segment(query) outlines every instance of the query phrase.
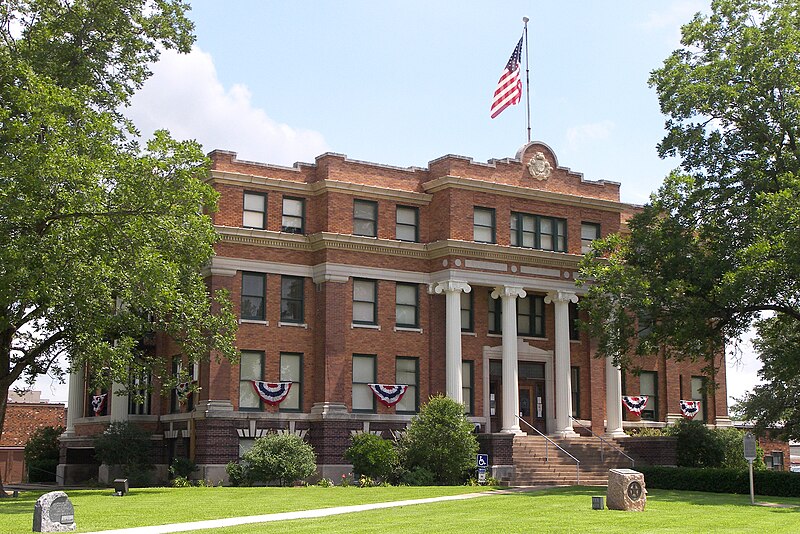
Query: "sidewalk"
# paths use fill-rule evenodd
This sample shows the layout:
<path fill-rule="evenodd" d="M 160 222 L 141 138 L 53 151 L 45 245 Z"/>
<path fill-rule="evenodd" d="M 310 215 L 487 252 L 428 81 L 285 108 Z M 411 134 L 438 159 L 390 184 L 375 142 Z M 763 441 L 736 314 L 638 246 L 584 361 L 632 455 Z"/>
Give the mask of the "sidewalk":
<path fill-rule="evenodd" d="M 137 527 L 88 533 L 93 534 L 156 534 L 182 532 L 257 523 L 263 523 L 296 519 L 315 518 L 379 509 L 447 501 L 463 500 L 511 492 L 515 490 L 493 490 L 484 492 L 458 495 L 409 500 L 336 507 L 261 515 L 240 517 L 153 526 Z"/>

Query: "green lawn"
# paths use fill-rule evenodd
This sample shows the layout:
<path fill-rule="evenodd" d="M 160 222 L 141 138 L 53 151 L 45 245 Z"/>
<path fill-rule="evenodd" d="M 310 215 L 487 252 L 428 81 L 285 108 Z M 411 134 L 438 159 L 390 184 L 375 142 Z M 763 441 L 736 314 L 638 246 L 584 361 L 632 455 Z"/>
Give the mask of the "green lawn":
<path fill-rule="evenodd" d="M 795 505 L 799 508 L 771 508 L 749 505 L 749 496 L 658 490 L 649 490 L 646 510 L 642 513 L 592 510 L 590 496 L 606 494 L 604 488 L 575 487 L 525 493 L 500 494 L 468 500 L 408 506 L 307 520 L 287 521 L 279 525 L 257 524 L 214 530 L 214 533 L 261 533 L 279 528 L 281 532 L 382 532 L 388 529 L 401 532 L 604 532 L 672 532 L 676 533 L 735 532 L 800 532 L 800 499 L 762 498 L 756 500 Z M 235 488 L 135 489 L 126 497 L 113 497 L 110 490 L 68 491 L 75 507 L 78 532 L 300 510 L 475 492 L 476 488 L 461 487 L 411 488 Z M 31 531 L 33 505 L 38 494 L 24 494 L 18 499 L 0 500 L 0 533 L 17 534 Z"/>

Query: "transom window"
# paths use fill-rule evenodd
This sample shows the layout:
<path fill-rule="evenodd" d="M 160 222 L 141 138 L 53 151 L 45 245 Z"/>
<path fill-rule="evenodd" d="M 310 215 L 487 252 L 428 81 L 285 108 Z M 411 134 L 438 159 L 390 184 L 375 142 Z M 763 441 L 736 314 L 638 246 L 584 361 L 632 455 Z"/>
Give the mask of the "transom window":
<path fill-rule="evenodd" d="M 243 226 L 247 228 L 266 229 L 267 196 L 266 193 L 244 192 L 243 207 Z"/>
<path fill-rule="evenodd" d="M 262 273 L 242 272 L 242 279 L 241 304 L 241 318 L 247 320 L 265 320 L 265 283 L 266 275 Z"/>
<path fill-rule="evenodd" d="M 352 364 L 352 410 L 355 412 L 375 412 L 376 407 L 374 394 L 368 384 L 376 382 L 376 356 L 372 355 L 354 354 Z"/>
<path fill-rule="evenodd" d="M 300 198 L 283 197 L 283 204 L 282 223 L 281 230 L 284 232 L 302 234 L 305 232 L 304 224 L 305 206 L 305 200 Z"/>
<path fill-rule="evenodd" d="M 281 322 L 300 323 L 304 323 L 304 279 L 301 277 L 287 276 L 281 276 Z"/>
<path fill-rule="evenodd" d="M 566 219 L 512 212 L 510 220 L 511 232 L 510 242 L 512 246 L 524 247 L 561 252 L 566 252 Z"/>
<path fill-rule="evenodd" d="M 353 279 L 353 323 L 358 324 L 377 324 L 377 284 L 375 280 Z"/>
<path fill-rule="evenodd" d="M 400 327 L 405 327 L 416 328 L 419 324 L 418 301 L 418 288 L 416 284 L 410 284 L 396 283 L 396 325 Z"/>
<path fill-rule="evenodd" d="M 357 199 L 354 200 L 353 223 L 353 234 L 362 236 L 377 237 L 377 213 L 378 207 L 377 202 Z"/>
<path fill-rule="evenodd" d="M 396 206 L 396 239 L 402 241 L 419 242 L 419 209 L 415 207 Z"/>
<path fill-rule="evenodd" d="M 495 210 L 491 208 L 474 207 L 474 215 L 473 238 L 475 242 L 494 243 L 496 239 L 495 230 Z"/>
<path fill-rule="evenodd" d="M 593 223 L 581 222 L 581 253 L 585 254 L 591 251 L 591 243 L 595 240 L 599 239 L 601 235 L 601 228 L 599 224 Z"/>

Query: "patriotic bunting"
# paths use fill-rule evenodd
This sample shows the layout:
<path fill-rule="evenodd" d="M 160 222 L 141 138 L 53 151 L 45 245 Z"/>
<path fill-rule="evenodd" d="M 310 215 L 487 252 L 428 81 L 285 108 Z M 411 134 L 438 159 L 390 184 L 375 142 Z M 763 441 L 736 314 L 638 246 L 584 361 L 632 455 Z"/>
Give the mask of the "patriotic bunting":
<path fill-rule="evenodd" d="M 107 394 L 107 393 L 92 396 L 91 405 L 95 416 L 100 416 L 104 410 Z"/>
<path fill-rule="evenodd" d="M 183 403 L 187 400 L 188 396 L 192 394 L 192 388 L 196 381 L 187 381 L 189 382 L 178 383 L 175 389 L 177 396 L 181 403 Z"/>
<path fill-rule="evenodd" d="M 700 401 L 680 400 L 680 408 L 683 416 L 689 419 L 692 419 L 696 416 L 700 409 Z"/>
<path fill-rule="evenodd" d="M 283 382 L 271 383 L 263 381 L 252 380 L 253 385 L 256 392 L 263 401 L 273 406 L 280 404 L 288 396 L 292 383 L 293 382 Z"/>
<path fill-rule="evenodd" d="M 623 405 L 627 408 L 629 412 L 640 415 L 642 411 L 645 407 L 648 400 L 648 396 L 622 396 L 622 401 Z"/>
<path fill-rule="evenodd" d="M 379 401 L 387 407 L 391 407 L 400 401 L 405 393 L 408 387 L 407 385 L 372 384 L 367 384 Z"/>

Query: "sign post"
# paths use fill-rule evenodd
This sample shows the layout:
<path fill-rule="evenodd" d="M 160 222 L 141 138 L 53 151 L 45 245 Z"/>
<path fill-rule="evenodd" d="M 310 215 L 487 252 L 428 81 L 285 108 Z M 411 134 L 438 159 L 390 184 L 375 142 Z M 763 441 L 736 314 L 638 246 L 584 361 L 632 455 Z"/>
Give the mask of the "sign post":
<path fill-rule="evenodd" d="M 757 456 L 755 436 L 751 432 L 747 432 L 744 436 L 743 440 L 744 450 L 744 458 L 748 461 L 749 467 L 750 497 L 751 505 L 755 505 L 754 498 L 753 465 L 753 462 Z"/>

